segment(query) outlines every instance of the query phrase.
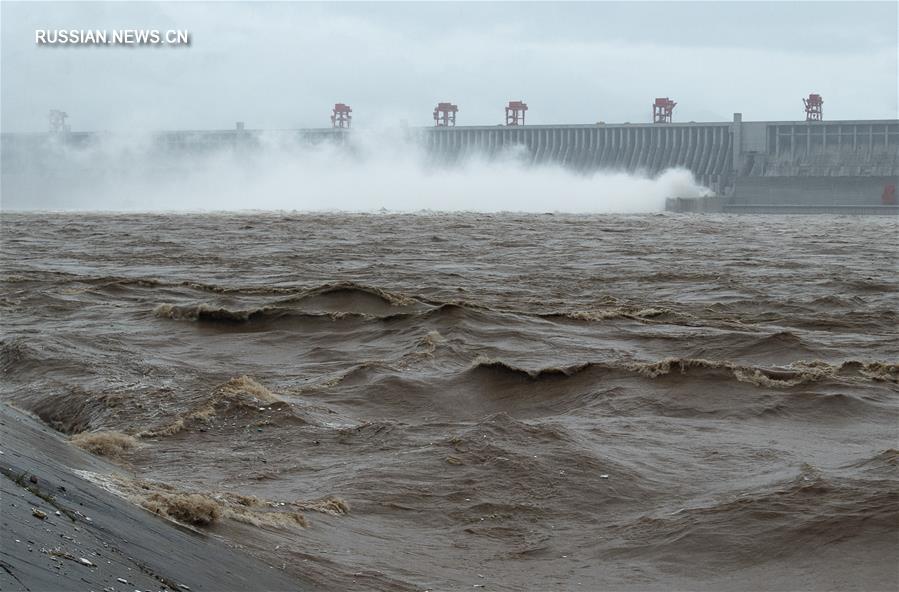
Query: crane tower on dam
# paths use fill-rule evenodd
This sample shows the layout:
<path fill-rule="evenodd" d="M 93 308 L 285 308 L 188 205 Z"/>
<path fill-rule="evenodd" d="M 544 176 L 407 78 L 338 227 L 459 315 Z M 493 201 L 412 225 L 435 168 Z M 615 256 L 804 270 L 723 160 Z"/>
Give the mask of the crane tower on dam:
<path fill-rule="evenodd" d="M 505 109 L 505 126 L 517 126 L 525 124 L 525 114 L 528 109 L 528 105 L 524 102 L 519 100 L 517 101 L 509 101 Z"/>
<path fill-rule="evenodd" d="M 808 97 L 803 99 L 803 102 L 805 107 L 806 121 L 823 121 L 823 99 L 820 94 L 812 93 Z"/>
<path fill-rule="evenodd" d="M 350 106 L 343 103 L 336 103 L 333 108 L 331 118 L 332 127 L 341 129 L 350 128 L 352 119 L 352 109 Z"/>
<path fill-rule="evenodd" d="M 673 110 L 677 104 L 676 102 L 667 97 L 663 97 L 659 98 L 656 98 L 653 104 L 653 123 L 671 123 L 672 121 Z"/>
<path fill-rule="evenodd" d="M 456 115 L 458 111 L 458 106 L 449 102 L 439 102 L 433 112 L 433 118 L 435 122 L 435 127 L 455 127 L 456 123 Z"/>

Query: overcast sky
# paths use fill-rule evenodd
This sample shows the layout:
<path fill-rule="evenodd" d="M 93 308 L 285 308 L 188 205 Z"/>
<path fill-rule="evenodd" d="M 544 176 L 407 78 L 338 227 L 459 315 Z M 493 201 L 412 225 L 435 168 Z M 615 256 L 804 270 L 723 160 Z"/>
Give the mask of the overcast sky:
<path fill-rule="evenodd" d="M 747 121 L 803 119 L 802 97 L 813 91 L 823 94 L 825 119 L 897 118 L 897 2 L 811 2 L 469 3 L 155 3 L 2 3 L 2 131 L 44 131 L 49 108 L 67 110 L 73 130 L 176 129 L 230 129 L 240 119 L 250 128 L 324 127 L 335 101 L 352 104 L 357 127 L 376 127 L 406 121 L 411 125 L 430 125 L 435 102 L 448 100 L 460 105 L 459 124 L 500 124 L 506 100 L 521 99 L 529 103 L 528 123 L 648 122 L 651 102 L 658 95 L 676 99 L 675 121 L 729 120 L 739 110 Z M 35 44 L 34 29 L 188 29 L 194 41 L 190 47 L 40 47 Z"/>

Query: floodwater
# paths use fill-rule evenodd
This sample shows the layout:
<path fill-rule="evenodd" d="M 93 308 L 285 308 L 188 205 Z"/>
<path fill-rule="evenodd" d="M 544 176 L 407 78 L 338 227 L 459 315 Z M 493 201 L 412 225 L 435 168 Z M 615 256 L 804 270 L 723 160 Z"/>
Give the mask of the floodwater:
<path fill-rule="evenodd" d="M 62 432 L 119 431 L 139 443 L 117 459 L 134 479 L 108 479 L 105 485 L 140 504 L 153 492 L 201 493 L 222 506 L 225 518 L 203 529 L 287 571 L 334 590 L 897 589 L 899 546 L 899 414 L 897 221 L 876 217 L 776 216 L 389 214 L 3 214 L 2 399 L 31 412 Z"/>

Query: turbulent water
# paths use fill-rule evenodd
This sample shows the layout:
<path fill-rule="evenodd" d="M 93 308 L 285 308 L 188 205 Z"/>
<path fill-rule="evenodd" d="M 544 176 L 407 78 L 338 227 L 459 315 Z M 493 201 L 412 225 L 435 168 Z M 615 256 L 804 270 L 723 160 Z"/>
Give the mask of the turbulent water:
<path fill-rule="evenodd" d="M 139 444 L 118 459 L 135 477 L 106 484 L 140 503 L 141 491 L 199 492 L 230 509 L 209 531 L 280 567 L 331 589 L 434 590 L 607 589 L 896 589 L 899 512 L 896 220 L 865 217 L 475 215 L 274 215 L 151 215 L 3 214 L 2 397 L 68 434 L 105 430 L 131 434 Z M 289 511 L 304 514 L 306 526 L 283 518 Z"/>

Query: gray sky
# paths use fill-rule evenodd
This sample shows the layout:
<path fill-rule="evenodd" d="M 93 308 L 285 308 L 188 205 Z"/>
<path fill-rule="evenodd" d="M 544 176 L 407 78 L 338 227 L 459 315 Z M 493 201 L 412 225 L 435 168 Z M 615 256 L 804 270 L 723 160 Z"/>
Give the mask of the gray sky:
<path fill-rule="evenodd" d="M 674 121 L 728 120 L 739 110 L 746 120 L 803 119 L 801 98 L 811 92 L 823 94 L 825 119 L 897 118 L 897 3 L 834 2 L 444 3 L 272 3 L 268 2 L 24 3 L 2 2 L 2 131 L 44 131 L 51 107 L 68 111 L 72 130 L 177 129 L 231 128 L 240 119 L 251 128 L 325 127 L 331 106 L 338 101 L 352 104 L 357 127 L 376 127 L 406 120 L 411 125 L 430 125 L 435 102 L 449 100 L 460 105 L 459 124 L 500 124 L 506 100 L 519 98 L 529 102 L 528 123 L 648 122 L 651 100 L 658 95 L 678 100 Z M 36 47 L 34 29 L 113 29 L 128 28 L 189 29 L 194 43 L 189 47 Z"/>

